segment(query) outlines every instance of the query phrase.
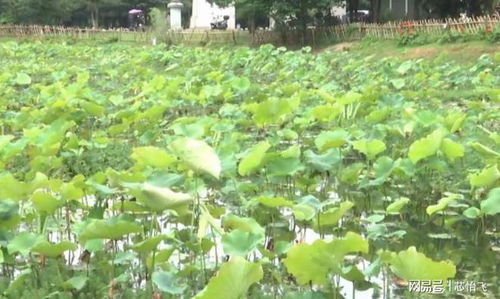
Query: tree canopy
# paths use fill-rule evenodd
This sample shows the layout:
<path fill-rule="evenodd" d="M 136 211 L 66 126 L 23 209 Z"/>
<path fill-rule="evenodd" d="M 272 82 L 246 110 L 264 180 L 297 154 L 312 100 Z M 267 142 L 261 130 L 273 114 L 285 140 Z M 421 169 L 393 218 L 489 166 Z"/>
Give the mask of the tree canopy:
<path fill-rule="evenodd" d="M 110 27 L 125 26 L 127 21 L 127 11 L 132 8 L 138 7 L 147 11 L 153 7 L 165 8 L 170 0 L 24 0 L 0 0 L 0 23 L 96 26 Z M 387 0 L 233 0 L 209 0 L 221 7 L 236 3 L 237 9 L 237 17 L 247 23 L 250 28 L 255 27 L 255 19 L 272 17 L 278 25 L 291 26 L 302 28 L 308 25 L 326 25 L 334 23 L 334 19 L 329 8 L 336 5 L 344 5 L 351 16 L 359 9 L 371 10 L 371 21 L 382 21 L 382 3 Z M 500 5 L 500 0 L 414 0 L 415 7 L 424 13 L 421 17 L 430 16 L 439 18 L 444 17 L 457 17 L 461 12 L 470 15 L 478 15 L 492 12 L 495 6 Z M 183 15 L 185 26 L 188 22 L 191 14 L 192 0 L 181 0 L 185 5 Z"/>

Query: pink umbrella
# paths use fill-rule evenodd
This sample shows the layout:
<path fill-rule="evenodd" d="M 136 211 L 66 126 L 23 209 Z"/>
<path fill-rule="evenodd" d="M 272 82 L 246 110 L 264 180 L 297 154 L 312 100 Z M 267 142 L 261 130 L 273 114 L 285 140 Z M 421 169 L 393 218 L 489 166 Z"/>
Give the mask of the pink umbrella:
<path fill-rule="evenodd" d="M 137 14 L 142 13 L 142 10 L 137 9 L 133 9 L 128 12 L 130 14 Z"/>

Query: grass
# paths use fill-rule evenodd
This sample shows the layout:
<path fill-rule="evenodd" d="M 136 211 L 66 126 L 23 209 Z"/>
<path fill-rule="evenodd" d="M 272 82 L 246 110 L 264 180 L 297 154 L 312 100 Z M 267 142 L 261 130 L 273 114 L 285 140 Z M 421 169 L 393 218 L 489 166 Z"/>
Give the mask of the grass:
<path fill-rule="evenodd" d="M 435 43 L 419 46 L 399 46 L 396 40 L 365 40 L 360 42 L 343 43 L 320 50 L 323 51 L 349 51 L 368 56 L 370 55 L 376 58 L 397 57 L 408 59 L 420 58 L 427 59 L 432 59 L 445 56 L 449 59 L 461 63 L 469 63 L 475 61 L 482 55 L 487 54 L 500 58 L 500 44 L 483 41 L 474 41 L 459 43 L 447 43 L 443 44 Z"/>

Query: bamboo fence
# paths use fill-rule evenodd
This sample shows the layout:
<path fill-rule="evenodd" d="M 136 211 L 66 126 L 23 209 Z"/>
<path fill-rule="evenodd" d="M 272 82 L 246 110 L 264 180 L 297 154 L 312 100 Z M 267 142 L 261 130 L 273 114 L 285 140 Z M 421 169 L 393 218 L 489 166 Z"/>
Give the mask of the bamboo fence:
<path fill-rule="evenodd" d="M 309 28 L 303 31 L 293 29 L 284 31 L 258 30 L 251 33 L 241 30 L 228 30 L 224 31 L 210 30 L 189 30 L 160 32 L 144 31 L 139 32 L 121 28 L 115 29 L 101 29 L 53 26 L 25 25 L 0 25 L 0 37 L 29 38 L 55 37 L 59 36 L 77 39 L 91 39 L 95 38 L 114 39 L 122 41 L 151 42 L 154 38 L 176 44 L 190 44 L 194 45 L 217 44 L 232 44 L 259 45 L 271 43 L 277 45 L 290 45 L 307 44 L 315 46 L 324 41 L 334 41 L 357 40 L 366 37 L 371 37 L 385 39 L 394 39 L 404 34 L 413 34 L 417 33 L 437 36 L 450 32 L 469 34 L 491 33 L 500 27 L 500 19 L 498 15 L 493 16 L 483 16 L 464 19 L 440 19 L 390 22 L 381 24 L 358 23 L 354 24 L 342 24 L 333 26 Z"/>

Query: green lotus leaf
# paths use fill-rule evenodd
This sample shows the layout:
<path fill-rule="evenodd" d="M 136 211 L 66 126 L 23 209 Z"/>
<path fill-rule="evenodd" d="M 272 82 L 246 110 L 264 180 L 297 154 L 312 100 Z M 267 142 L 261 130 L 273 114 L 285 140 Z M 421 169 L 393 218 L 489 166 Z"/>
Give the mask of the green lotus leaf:
<path fill-rule="evenodd" d="M 440 148 L 441 148 L 441 144 L 444 137 L 446 133 L 441 129 L 437 129 L 432 133 L 423 138 L 416 141 L 410 146 L 408 155 L 411 161 L 415 164 L 421 160 L 431 156 L 435 155 Z"/>
<path fill-rule="evenodd" d="M 159 148 L 151 146 L 144 147 L 140 147 L 134 148 L 131 157 L 138 165 L 143 166 L 147 166 L 161 168 L 167 168 L 171 165 L 176 161 L 175 157 L 171 156 L 165 151 Z"/>
<path fill-rule="evenodd" d="M 323 153 L 329 149 L 333 148 L 337 148 L 342 146 L 347 143 L 347 140 L 349 136 L 348 132 L 342 129 L 338 129 L 334 131 L 326 131 L 319 134 L 316 138 L 314 142 L 319 151 Z"/>
<path fill-rule="evenodd" d="M 24 73 L 18 73 L 15 79 L 15 83 L 18 85 L 29 85 L 32 83 L 32 79 L 28 74 Z"/>
<path fill-rule="evenodd" d="M 481 210 L 485 213 L 489 215 L 495 215 L 499 213 L 500 213 L 500 187 L 499 187 L 492 189 L 488 194 L 487 198 L 481 202 Z"/>
<path fill-rule="evenodd" d="M 354 142 L 353 143 L 353 147 L 358 151 L 366 155 L 369 160 L 373 159 L 379 154 L 386 150 L 386 146 L 384 142 L 380 140 L 362 140 Z"/>
<path fill-rule="evenodd" d="M 439 200 L 438 204 L 428 206 L 426 209 L 427 214 L 430 216 L 436 213 L 437 212 L 444 210 L 449 204 L 450 203 L 458 199 L 459 197 L 458 195 L 454 194 L 449 194 L 449 195 Z"/>
<path fill-rule="evenodd" d="M 171 272 L 161 271 L 155 271 L 152 275 L 152 281 L 160 291 L 173 295 L 181 295 L 187 287 L 187 285 L 183 284 L 179 278 L 175 274 Z"/>
<path fill-rule="evenodd" d="M 471 186 L 478 187 L 486 187 L 491 185 L 498 181 L 500 178 L 500 172 L 497 165 L 492 165 L 492 166 L 484 168 L 481 172 L 475 174 L 469 175 L 469 179 Z"/>
<path fill-rule="evenodd" d="M 129 246 L 127 248 L 131 249 L 141 254 L 148 253 L 156 249 L 160 243 L 168 238 L 166 235 L 158 235 L 147 239 Z"/>
<path fill-rule="evenodd" d="M 296 204 L 298 205 L 294 205 L 292 209 L 294 217 L 298 220 L 301 221 L 308 221 L 312 219 L 316 216 L 316 212 L 315 208 L 309 205 L 305 204 Z"/>
<path fill-rule="evenodd" d="M 235 215 L 226 215 L 223 220 L 223 228 L 235 230 L 237 229 L 256 235 L 261 236 L 265 236 L 265 231 L 255 219 L 251 218 L 244 217 L 240 217 Z"/>
<path fill-rule="evenodd" d="M 319 155 L 315 153 L 311 150 L 306 151 L 304 154 L 305 159 L 305 163 L 311 168 L 315 170 L 323 172 L 331 170 L 337 167 L 341 161 L 341 156 L 338 150 L 334 149 L 330 149 L 324 153 Z"/>
<path fill-rule="evenodd" d="M 78 248 L 76 244 L 69 241 L 63 241 L 53 244 L 45 240 L 43 241 L 38 243 L 30 250 L 33 252 L 39 253 L 49 257 L 58 257 L 66 251 L 73 251 L 77 249 Z"/>
<path fill-rule="evenodd" d="M 326 226 L 337 225 L 338 221 L 344 216 L 347 211 L 351 209 L 354 205 L 354 203 L 349 201 L 345 201 L 345 202 L 340 203 L 339 207 L 331 208 L 328 210 L 319 214 L 319 220 L 315 223 L 314 224 L 315 228 L 318 229 L 318 225 L 322 227 L 322 226 Z"/>
<path fill-rule="evenodd" d="M 398 276 L 408 281 L 411 280 L 417 280 L 421 281 L 426 280 L 446 280 L 454 277 L 456 273 L 456 269 L 453 263 L 445 261 L 437 262 L 430 259 L 422 253 L 417 252 L 416 248 L 413 246 L 404 251 L 402 251 L 397 254 L 393 253 L 389 261 L 391 270 Z"/>
<path fill-rule="evenodd" d="M 293 205 L 294 204 L 290 201 L 282 197 L 275 197 L 263 196 L 255 199 L 256 202 L 263 205 L 271 208 L 284 207 L 289 207 Z"/>
<path fill-rule="evenodd" d="M 165 187 L 158 187 L 149 183 L 145 183 L 141 184 L 133 185 L 129 189 L 130 194 L 136 197 L 138 201 L 154 211 L 160 212 L 168 209 L 175 210 L 179 212 L 184 212 L 186 207 L 192 202 L 192 198 L 190 194 L 177 192 Z"/>
<path fill-rule="evenodd" d="M 8 173 L 0 174 L 0 200 L 7 199 L 18 201 L 25 199 L 27 195 L 27 191 L 28 187 L 26 183 L 18 181 L 12 174 Z"/>
<path fill-rule="evenodd" d="M 250 232 L 245 231 L 241 229 L 236 229 L 222 236 L 222 242 L 223 248 L 225 254 L 239 256 L 245 256 L 257 248 L 257 246 L 263 242 L 264 236 L 260 234 L 254 234 Z"/>
<path fill-rule="evenodd" d="M 45 212 L 49 214 L 51 214 L 61 206 L 64 203 L 57 199 L 49 193 L 39 190 L 34 192 L 31 198 L 33 205 L 37 211 L 41 212 Z"/>
<path fill-rule="evenodd" d="M 409 203 L 410 199 L 405 197 L 401 197 L 400 199 L 392 203 L 388 206 L 387 205 L 386 212 L 389 213 L 399 213 L 401 209 Z"/>
<path fill-rule="evenodd" d="M 184 161 L 189 166 L 194 170 L 199 172 L 206 173 L 217 179 L 219 179 L 221 171 L 221 162 L 214 149 L 203 141 L 189 138 L 180 138 L 172 142 L 170 145 L 174 153 Z"/>
<path fill-rule="evenodd" d="M 123 220 L 115 217 L 104 220 L 99 220 L 93 219 L 87 222 L 84 228 L 79 234 L 79 238 L 81 242 L 94 239 L 111 239 L 116 240 L 121 239 L 128 234 L 132 234 L 142 232 L 143 230 L 142 226 L 135 222 Z"/>
<path fill-rule="evenodd" d="M 198 299 L 219 299 L 222 293 L 225 299 L 237 299 L 246 297 L 248 290 L 251 285 L 260 281 L 263 277 L 263 273 L 262 266 L 258 263 L 251 263 L 240 257 L 231 257 L 230 261 L 223 264 L 217 274 L 211 278 L 207 286 L 199 293 L 194 297 Z"/>
<path fill-rule="evenodd" d="M 258 143 L 252 147 L 248 153 L 240 162 L 238 168 L 238 173 L 242 176 L 246 176 L 251 174 L 258 170 L 262 164 L 266 152 L 271 146 L 267 141 L 263 141 Z"/>
<path fill-rule="evenodd" d="M 349 253 L 361 252 L 368 253 L 368 241 L 364 240 L 360 235 L 349 231 L 344 238 L 327 242 L 323 240 L 318 240 L 311 244 L 299 244 L 295 245 L 288 251 L 287 256 L 283 262 L 286 267 L 288 272 L 294 276 L 299 284 L 304 285 L 310 283 L 322 285 L 328 282 L 328 276 L 330 273 L 341 274 L 342 263 L 345 257 Z"/>
<path fill-rule="evenodd" d="M 23 232 L 18 234 L 8 243 L 7 247 L 9 254 L 13 254 L 17 252 L 21 253 L 24 256 L 26 256 L 30 253 L 31 249 L 41 242 L 45 240 L 43 236 L 38 234 L 26 232 Z"/>
<path fill-rule="evenodd" d="M 445 138 L 442 143 L 441 148 L 441 150 L 450 161 L 454 161 L 457 158 L 463 157 L 465 152 L 465 148 L 460 144 L 453 141 L 451 139 Z"/>

